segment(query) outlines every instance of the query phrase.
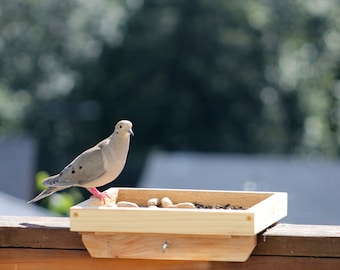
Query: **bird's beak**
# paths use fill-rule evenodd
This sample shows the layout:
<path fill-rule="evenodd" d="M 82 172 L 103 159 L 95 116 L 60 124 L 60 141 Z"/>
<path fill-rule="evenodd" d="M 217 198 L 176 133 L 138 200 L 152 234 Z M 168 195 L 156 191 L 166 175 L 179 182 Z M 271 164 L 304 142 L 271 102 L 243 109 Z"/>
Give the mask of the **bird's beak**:
<path fill-rule="evenodd" d="M 129 130 L 130 135 L 134 136 L 134 131 L 133 133 L 132 129 Z"/>

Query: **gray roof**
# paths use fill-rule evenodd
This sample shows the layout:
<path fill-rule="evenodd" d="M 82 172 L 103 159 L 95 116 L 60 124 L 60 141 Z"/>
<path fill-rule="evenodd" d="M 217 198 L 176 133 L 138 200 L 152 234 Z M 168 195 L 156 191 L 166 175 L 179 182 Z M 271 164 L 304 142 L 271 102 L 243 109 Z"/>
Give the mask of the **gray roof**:
<path fill-rule="evenodd" d="M 138 186 L 149 188 L 168 188 L 224 190 L 244 190 L 277 192 L 281 191 L 288 192 L 288 216 L 282 221 L 292 223 L 319 224 L 340 224 L 340 162 L 336 160 L 314 159 L 304 159 L 287 156 L 277 156 L 209 154 L 179 152 L 175 153 L 154 152 L 149 157 Z"/>
<path fill-rule="evenodd" d="M 11 138 L 0 138 L 0 207 L 0 215 L 5 216 L 50 216 L 55 215 L 47 210 L 32 204 L 27 204 L 27 200 L 31 199 L 33 196 L 34 178 L 36 158 L 36 141 L 27 137 L 13 137 Z"/>
<path fill-rule="evenodd" d="M 55 216 L 57 215 L 41 207 L 37 206 L 33 204 L 28 204 L 27 201 L 20 199 L 2 192 L 0 192 L 0 216 Z"/>
<path fill-rule="evenodd" d="M 12 138 L 0 138 L 0 179 L 1 183 L 0 190 L 12 195 L 26 200 L 30 199 L 33 194 L 35 165 L 36 163 L 36 141 L 27 137 L 14 137 Z"/>

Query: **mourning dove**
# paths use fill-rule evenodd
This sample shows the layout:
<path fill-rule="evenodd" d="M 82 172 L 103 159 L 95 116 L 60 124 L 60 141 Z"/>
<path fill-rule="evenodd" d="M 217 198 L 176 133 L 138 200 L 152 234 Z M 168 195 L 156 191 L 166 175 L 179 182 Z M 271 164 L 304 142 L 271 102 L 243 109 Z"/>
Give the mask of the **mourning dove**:
<path fill-rule="evenodd" d="M 77 186 L 85 188 L 96 197 L 105 201 L 106 193 L 99 191 L 95 188 L 109 183 L 117 178 L 123 169 L 126 162 L 129 147 L 130 135 L 133 135 L 132 124 L 129 120 L 120 120 L 115 126 L 114 132 L 110 136 L 91 148 L 85 151 L 78 156 L 58 174 L 44 179 L 42 184 L 48 187 L 28 203 L 35 202 L 56 192 L 73 186 Z"/>

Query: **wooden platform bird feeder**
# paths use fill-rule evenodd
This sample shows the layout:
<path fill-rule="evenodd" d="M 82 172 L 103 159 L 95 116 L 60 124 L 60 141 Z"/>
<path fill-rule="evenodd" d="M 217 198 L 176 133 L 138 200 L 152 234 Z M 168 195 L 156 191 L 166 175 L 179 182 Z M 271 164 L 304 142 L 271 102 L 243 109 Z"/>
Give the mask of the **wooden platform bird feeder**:
<path fill-rule="evenodd" d="M 256 246 L 256 235 L 287 215 L 287 193 L 281 192 L 248 192 L 226 191 L 191 190 L 157 189 L 123 188 L 111 188 L 106 191 L 111 199 L 104 207 L 99 199 L 91 198 L 71 208 L 70 215 L 70 230 L 81 233 L 83 242 L 92 257 L 101 258 L 113 258 L 177 260 L 224 261 L 246 261 Z M 200 208 L 180 208 L 172 207 L 166 208 L 154 206 L 148 208 L 148 201 L 152 198 L 170 198 L 174 205 L 189 202 Z M 137 204 L 139 207 L 130 207 L 126 202 Z M 118 207 L 119 202 L 123 202 L 124 207 Z"/>

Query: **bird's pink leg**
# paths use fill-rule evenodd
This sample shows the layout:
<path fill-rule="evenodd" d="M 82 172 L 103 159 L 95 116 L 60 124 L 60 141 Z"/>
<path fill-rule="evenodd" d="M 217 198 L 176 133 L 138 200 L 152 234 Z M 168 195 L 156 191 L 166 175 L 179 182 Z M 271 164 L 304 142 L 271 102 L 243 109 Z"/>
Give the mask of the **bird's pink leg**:
<path fill-rule="evenodd" d="M 99 198 L 102 202 L 103 200 L 104 205 L 106 203 L 105 200 L 107 198 L 111 199 L 110 198 L 110 196 L 105 192 L 100 192 L 97 188 L 93 187 L 94 188 L 87 188 L 87 189 L 94 197 Z"/>

